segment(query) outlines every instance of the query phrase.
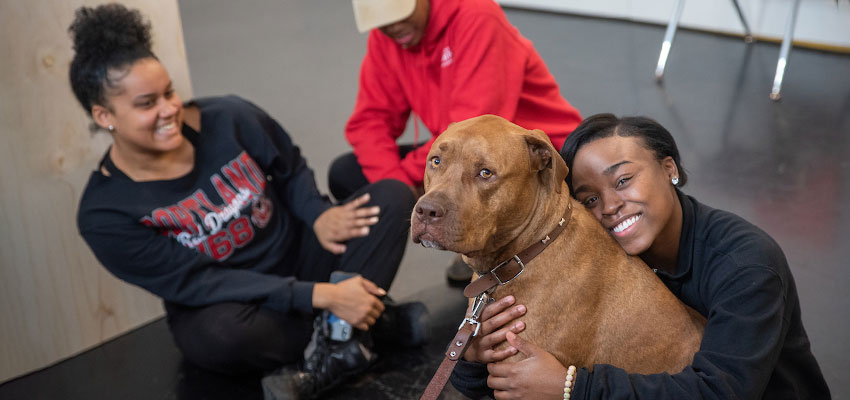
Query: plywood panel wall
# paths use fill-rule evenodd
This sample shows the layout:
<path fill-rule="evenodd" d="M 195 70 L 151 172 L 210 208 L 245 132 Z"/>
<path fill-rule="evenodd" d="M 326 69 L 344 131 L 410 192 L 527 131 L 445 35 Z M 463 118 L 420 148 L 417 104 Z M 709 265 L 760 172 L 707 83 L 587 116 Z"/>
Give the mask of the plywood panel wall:
<path fill-rule="evenodd" d="M 146 292 L 117 280 L 100 266 L 78 234 L 76 226 L 76 209 L 87 178 L 112 140 L 107 133 L 92 134 L 89 130 L 90 121 L 72 94 L 68 81 L 68 70 L 73 54 L 68 29 L 75 9 L 83 5 L 93 6 L 101 2 L 77 0 L 1 0 L 0 5 L 0 382 L 50 364 L 91 347 L 162 315 L 161 302 Z M 140 9 L 153 23 L 154 51 L 167 68 L 178 92 L 184 100 L 192 97 L 177 0 L 133 0 L 122 2 L 129 7 Z"/>

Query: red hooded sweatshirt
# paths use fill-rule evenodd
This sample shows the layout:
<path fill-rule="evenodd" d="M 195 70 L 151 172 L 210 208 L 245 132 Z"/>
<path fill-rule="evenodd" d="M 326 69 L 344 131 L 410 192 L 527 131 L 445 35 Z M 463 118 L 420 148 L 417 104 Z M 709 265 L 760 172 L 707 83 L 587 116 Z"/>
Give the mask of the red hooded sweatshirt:
<path fill-rule="evenodd" d="M 581 121 L 580 113 L 561 96 L 558 85 L 529 40 L 520 35 L 519 31 L 509 23 L 502 9 L 493 0 L 430 0 L 430 14 L 422 40 L 415 46 L 404 49 L 377 29 L 370 31 L 367 49 L 361 68 L 359 91 L 354 111 L 347 124 L 345 134 L 369 182 L 391 177 L 411 185 L 422 185 L 427 154 L 436 137 L 452 123 L 484 114 L 499 115 L 527 129 L 540 129 L 547 133 L 555 147 L 560 149 L 566 137 Z M 402 135 L 411 110 L 418 115 L 433 136 L 429 141 L 401 158 L 396 139 Z"/>

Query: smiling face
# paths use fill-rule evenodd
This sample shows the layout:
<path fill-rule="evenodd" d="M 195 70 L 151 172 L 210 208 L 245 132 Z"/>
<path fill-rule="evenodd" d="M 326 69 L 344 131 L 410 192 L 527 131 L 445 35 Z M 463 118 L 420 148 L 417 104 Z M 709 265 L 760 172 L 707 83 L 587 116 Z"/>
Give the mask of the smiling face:
<path fill-rule="evenodd" d="M 643 139 L 639 137 L 623 137 L 615 135 L 589 142 L 577 150 L 572 167 L 575 197 L 594 215 L 625 250 L 628 254 L 646 256 L 652 260 L 663 259 L 668 262 L 671 257 L 675 261 L 681 229 L 681 207 L 670 179 L 678 176 L 678 170 L 671 156 L 658 161 L 655 153 L 644 145 Z M 648 264 L 654 264 L 645 258 Z"/>
<path fill-rule="evenodd" d="M 393 40 L 404 49 L 410 48 L 420 43 L 424 35 L 428 20 L 430 4 L 428 0 L 417 0 L 413 13 L 406 19 L 378 28 L 382 33 Z"/>
<path fill-rule="evenodd" d="M 181 133 L 183 111 L 181 100 L 174 90 L 168 73 L 159 61 L 153 58 L 144 58 L 135 62 L 127 69 L 110 71 L 110 76 L 113 80 L 113 86 L 107 86 L 106 95 L 107 106 L 97 105 L 92 106 L 92 115 L 96 123 L 106 130 L 111 125 L 115 149 L 124 153 L 159 155 L 177 150 L 185 140 Z"/>

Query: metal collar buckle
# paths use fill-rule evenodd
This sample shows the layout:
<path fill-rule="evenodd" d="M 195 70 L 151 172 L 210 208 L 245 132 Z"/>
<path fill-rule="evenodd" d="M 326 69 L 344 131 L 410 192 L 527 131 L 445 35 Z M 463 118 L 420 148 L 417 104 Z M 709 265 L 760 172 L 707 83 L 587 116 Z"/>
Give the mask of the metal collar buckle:
<path fill-rule="evenodd" d="M 525 266 L 521 259 L 515 254 L 512 259 L 507 260 L 503 262 L 491 270 L 490 272 L 494 277 L 500 285 L 504 285 L 508 283 L 519 276 L 524 272 Z M 510 261 L 515 261 L 521 268 L 519 272 L 512 277 L 506 280 L 507 281 L 502 281 L 495 272 L 499 269 L 507 265 Z"/>

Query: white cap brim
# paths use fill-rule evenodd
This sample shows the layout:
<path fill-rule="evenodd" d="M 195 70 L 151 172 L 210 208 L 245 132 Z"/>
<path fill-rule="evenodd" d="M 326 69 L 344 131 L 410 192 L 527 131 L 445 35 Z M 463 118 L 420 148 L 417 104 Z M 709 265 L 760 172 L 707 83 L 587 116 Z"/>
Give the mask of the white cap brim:
<path fill-rule="evenodd" d="M 410 16 L 414 11 L 416 4 L 416 0 L 352 0 L 352 2 L 356 25 L 359 32 L 364 33 L 372 29 L 391 24 L 402 20 Z"/>

